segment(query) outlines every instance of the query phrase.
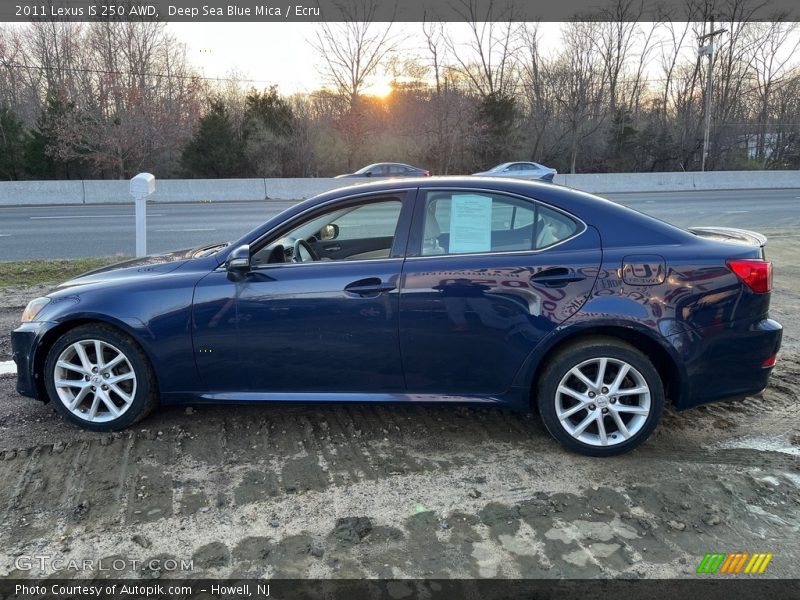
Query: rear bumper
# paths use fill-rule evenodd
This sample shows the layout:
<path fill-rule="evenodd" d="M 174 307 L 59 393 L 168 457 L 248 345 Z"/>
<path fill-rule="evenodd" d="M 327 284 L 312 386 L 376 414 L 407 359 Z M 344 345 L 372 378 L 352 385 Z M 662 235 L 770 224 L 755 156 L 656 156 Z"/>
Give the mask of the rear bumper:
<path fill-rule="evenodd" d="M 40 338 L 52 324 L 40 322 L 36 323 L 27 323 L 23 324 L 11 333 L 12 357 L 17 367 L 17 380 L 16 389 L 19 394 L 40 400 L 45 400 L 40 395 L 35 376 L 35 354 Z"/>
<path fill-rule="evenodd" d="M 782 336 L 782 325 L 771 319 L 763 319 L 756 322 L 737 322 L 726 328 L 711 327 L 670 336 L 669 341 L 684 361 L 686 372 L 684 387 L 676 406 L 681 410 L 714 401 L 739 398 L 761 392 L 767 385 L 773 367 L 763 367 L 765 361 L 779 352 Z"/>

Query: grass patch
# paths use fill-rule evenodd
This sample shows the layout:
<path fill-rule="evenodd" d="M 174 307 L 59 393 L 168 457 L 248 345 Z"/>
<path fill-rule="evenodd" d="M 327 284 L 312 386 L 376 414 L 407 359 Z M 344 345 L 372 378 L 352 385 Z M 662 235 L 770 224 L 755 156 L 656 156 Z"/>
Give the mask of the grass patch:
<path fill-rule="evenodd" d="M 31 260 L 7 262 L 0 262 L 0 287 L 19 286 L 41 284 L 55 284 L 60 283 L 83 273 L 109 264 L 122 261 L 126 257 L 106 257 L 104 258 L 91 258 L 52 260 Z"/>

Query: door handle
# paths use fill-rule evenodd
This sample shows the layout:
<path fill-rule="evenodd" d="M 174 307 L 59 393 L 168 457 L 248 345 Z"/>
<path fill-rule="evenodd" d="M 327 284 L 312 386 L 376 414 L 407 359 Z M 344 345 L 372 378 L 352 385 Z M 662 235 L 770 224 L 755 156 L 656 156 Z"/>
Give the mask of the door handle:
<path fill-rule="evenodd" d="M 569 283 L 580 281 L 585 279 L 586 277 L 578 272 L 562 267 L 557 267 L 544 270 L 530 277 L 530 281 L 535 284 L 540 284 L 549 287 L 562 287 Z"/>
<path fill-rule="evenodd" d="M 327 252 L 332 252 L 341 250 L 341 246 L 337 245 L 330 245 L 332 246 L 327 246 L 323 249 Z"/>
<path fill-rule="evenodd" d="M 368 278 L 356 281 L 349 284 L 343 288 L 345 292 L 362 296 L 376 296 L 382 293 L 391 291 L 397 288 L 394 284 L 384 282 L 379 278 L 376 277 L 372 278 Z"/>

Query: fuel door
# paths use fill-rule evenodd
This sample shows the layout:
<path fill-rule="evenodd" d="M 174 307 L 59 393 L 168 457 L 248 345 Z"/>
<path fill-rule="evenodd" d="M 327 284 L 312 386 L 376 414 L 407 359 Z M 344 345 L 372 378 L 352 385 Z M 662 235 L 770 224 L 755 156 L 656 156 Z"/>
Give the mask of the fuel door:
<path fill-rule="evenodd" d="M 629 255 L 624 257 L 622 261 L 622 278 L 624 282 L 629 285 L 642 286 L 658 285 L 664 282 L 666 271 L 666 264 L 663 256 L 650 254 L 644 255 Z"/>

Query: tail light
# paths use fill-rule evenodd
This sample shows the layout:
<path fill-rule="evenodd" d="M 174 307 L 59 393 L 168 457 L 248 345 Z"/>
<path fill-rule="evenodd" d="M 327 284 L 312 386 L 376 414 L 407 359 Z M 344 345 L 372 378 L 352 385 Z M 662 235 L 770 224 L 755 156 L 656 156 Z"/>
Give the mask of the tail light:
<path fill-rule="evenodd" d="M 771 291 L 772 287 L 772 266 L 771 262 L 758 259 L 729 259 L 725 262 L 731 270 L 753 291 L 757 293 L 767 293 Z"/>
<path fill-rule="evenodd" d="M 777 361 L 777 354 L 774 354 L 762 362 L 762 368 L 770 368 L 774 367 Z"/>
<path fill-rule="evenodd" d="M 427 177 L 430 176 L 430 171 L 427 170 L 423 172 L 423 176 Z"/>

